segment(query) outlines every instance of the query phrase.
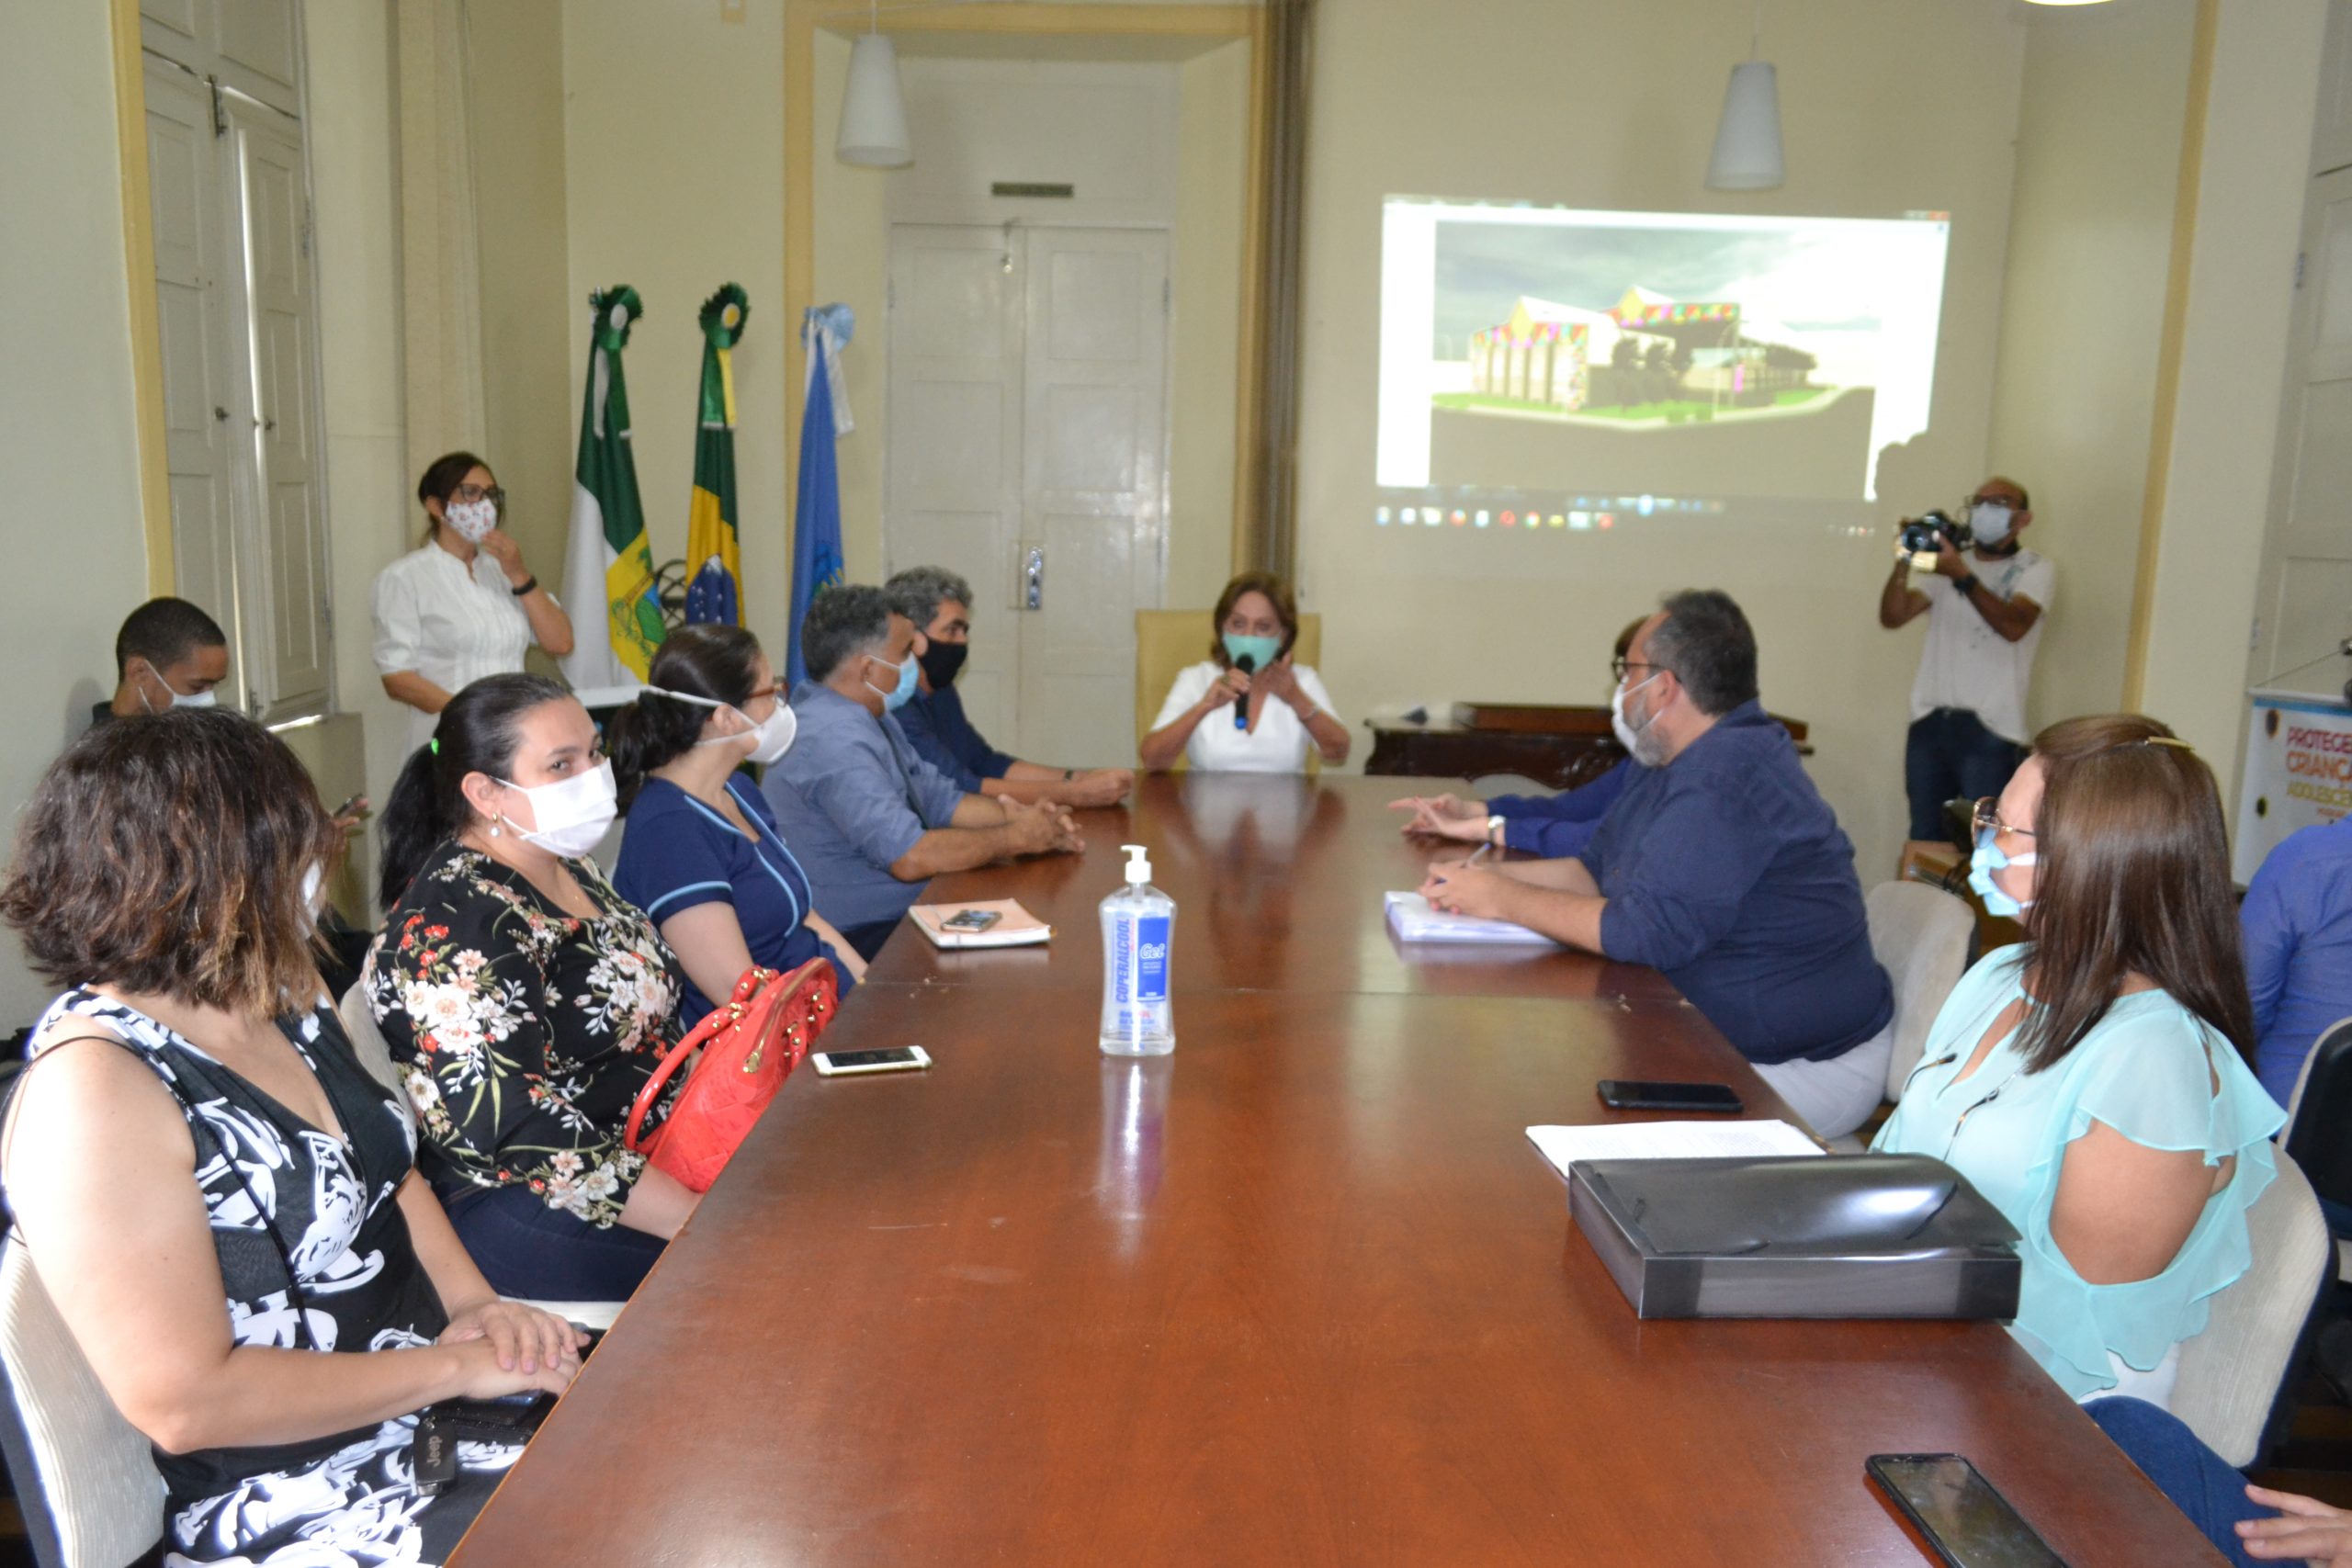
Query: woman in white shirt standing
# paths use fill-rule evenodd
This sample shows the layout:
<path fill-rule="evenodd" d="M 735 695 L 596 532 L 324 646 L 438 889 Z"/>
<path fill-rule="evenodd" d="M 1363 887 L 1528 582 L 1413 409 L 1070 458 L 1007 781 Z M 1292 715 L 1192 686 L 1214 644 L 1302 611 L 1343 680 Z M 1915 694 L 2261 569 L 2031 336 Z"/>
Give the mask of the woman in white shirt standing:
<path fill-rule="evenodd" d="M 439 458 L 425 470 L 417 491 L 431 525 L 424 544 L 380 571 L 373 589 L 374 657 L 387 694 L 412 708 L 408 750 L 423 744 L 433 733 L 435 717 L 456 692 L 485 675 L 523 671 L 525 652 L 535 643 L 555 658 L 571 653 L 574 637 L 569 616 L 523 561 L 519 543 L 499 526 L 505 498 L 489 468 L 471 453 L 457 452 Z"/>
<path fill-rule="evenodd" d="M 1213 658 L 1180 671 L 1139 753 L 1147 769 L 1170 769 L 1181 756 L 1199 771 L 1294 773 L 1305 770 L 1311 747 L 1331 766 L 1346 761 L 1351 737 L 1332 710 L 1329 695 L 1312 667 L 1294 665 L 1291 655 L 1299 629 L 1295 600 L 1289 586 L 1272 573 L 1249 572 L 1234 578 L 1223 591 L 1214 613 Z"/>

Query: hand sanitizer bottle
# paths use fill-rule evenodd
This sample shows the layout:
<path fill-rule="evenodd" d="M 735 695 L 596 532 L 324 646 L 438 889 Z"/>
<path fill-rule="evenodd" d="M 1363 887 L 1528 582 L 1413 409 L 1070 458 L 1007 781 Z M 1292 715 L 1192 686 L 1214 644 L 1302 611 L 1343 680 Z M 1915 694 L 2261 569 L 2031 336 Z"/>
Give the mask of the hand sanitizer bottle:
<path fill-rule="evenodd" d="M 1100 908 L 1105 969 L 1100 1045 L 1105 1055 L 1126 1056 L 1163 1055 L 1172 1052 L 1174 1044 L 1169 984 L 1171 931 L 1176 905 L 1167 894 L 1149 885 L 1151 871 L 1145 845 L 1122 845 L 1129 858 L 1124 887 L 1102 899 Z"/>

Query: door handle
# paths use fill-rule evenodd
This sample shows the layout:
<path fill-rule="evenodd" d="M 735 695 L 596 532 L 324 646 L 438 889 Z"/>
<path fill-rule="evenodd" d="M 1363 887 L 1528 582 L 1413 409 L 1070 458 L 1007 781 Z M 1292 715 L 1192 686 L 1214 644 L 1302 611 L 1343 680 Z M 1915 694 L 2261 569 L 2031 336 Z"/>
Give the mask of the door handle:
<path fill-rule="evenodd" d="M 1045 553 L 1041 546 L 1032 546 L 1024 552 L 1023 564 L 1023 604 L 1025 610 L 1035 611 L 1042 609 L 1045 572 Z"/>

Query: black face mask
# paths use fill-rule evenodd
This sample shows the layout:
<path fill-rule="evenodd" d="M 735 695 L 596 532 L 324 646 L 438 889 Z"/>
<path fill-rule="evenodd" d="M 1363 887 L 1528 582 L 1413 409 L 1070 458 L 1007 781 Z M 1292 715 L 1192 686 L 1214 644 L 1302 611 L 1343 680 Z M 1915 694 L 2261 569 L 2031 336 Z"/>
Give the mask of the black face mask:
<path fill-rule="evenodd" d="M 934 641 L 929 643 L 920 660 L 922 668 L 933 690 L 940 691 L 951 686 L 968 655 L 968 644 Z"/>

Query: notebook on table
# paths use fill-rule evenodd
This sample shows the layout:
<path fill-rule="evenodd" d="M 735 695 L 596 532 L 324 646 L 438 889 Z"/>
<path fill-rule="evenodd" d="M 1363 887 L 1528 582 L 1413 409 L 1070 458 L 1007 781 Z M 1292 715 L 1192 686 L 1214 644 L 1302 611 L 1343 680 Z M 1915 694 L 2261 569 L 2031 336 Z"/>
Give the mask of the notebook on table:
<path fill-rule="evenodd" d="M 1400 942 L 1556 947 L 1561 944 L 1526 927 L 1505 920 L 1477 918 L 1434 909 L 1420 893 L 1390 891 L 1385 896 L 1387 923 Z"/>
<path fill-rule="evenodd" d="M 1043 944 L 1050 940 L 1052 928 L 1031 914 L 1015 900 L 1003 899 L 916 905 L 909 912 L 917 930 L 936 947 L 944 949 L 984 949 Z M 997 917 L 983 929 L 958 929 L 951 924 L 958 916 L 974 910 Z"/>

